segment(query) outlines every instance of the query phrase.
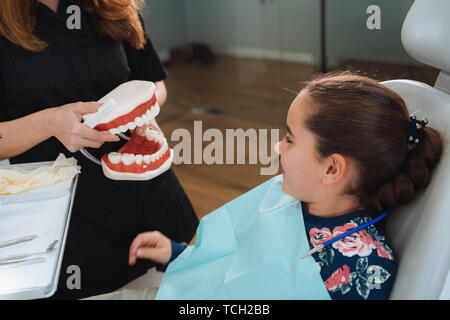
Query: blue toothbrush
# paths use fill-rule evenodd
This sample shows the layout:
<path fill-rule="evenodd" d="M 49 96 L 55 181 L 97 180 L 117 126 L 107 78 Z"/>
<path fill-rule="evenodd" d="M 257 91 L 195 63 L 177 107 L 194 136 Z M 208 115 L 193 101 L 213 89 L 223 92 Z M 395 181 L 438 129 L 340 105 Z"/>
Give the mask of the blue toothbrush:
<path fill-rule="evenodd" d="M 389 214 L 390 210 L 388 210 L 376 218 L 362 225 L 350 230 L 323 243 L 318 245 L 302 256 L 302 258 L 304 258 L 309 255 L 313 254 L 322 250 L 326 247 L 339 240 L 358 231 L 376 223 L 384 218 Z"/>

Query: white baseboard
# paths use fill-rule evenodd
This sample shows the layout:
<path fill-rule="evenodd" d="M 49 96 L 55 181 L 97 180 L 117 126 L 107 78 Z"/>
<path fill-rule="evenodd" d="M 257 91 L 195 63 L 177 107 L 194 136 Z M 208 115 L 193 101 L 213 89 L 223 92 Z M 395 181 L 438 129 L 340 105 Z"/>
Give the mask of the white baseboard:
<path fill-rule="evenodd" d="M 239 57 L 254 58 L 258 58 L 276 60 L 309 64 L 315 64 L 314 55 L 310 53 L 294 52 L 285 51 L 276 49 L 271 49 L 252 47 L 248 47 L 236 46 L 234 47 L 227 47 L 220 49 L 216 49 L 215 52 Z"/>

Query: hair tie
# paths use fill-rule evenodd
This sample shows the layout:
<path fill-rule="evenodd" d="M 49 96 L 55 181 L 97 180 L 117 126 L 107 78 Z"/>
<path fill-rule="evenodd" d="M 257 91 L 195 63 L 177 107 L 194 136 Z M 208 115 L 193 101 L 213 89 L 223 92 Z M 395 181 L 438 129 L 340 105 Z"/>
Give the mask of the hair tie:
<path fill-rule="evenodd" d="M 408 140 L 408 144 L 412 145 L 414 144 L 418 144 L 421 140 L 423 136 L 423 130 L 428 123 L 428 120 L 424 118 L 422 121 L 417 120 L 416 116 L 414 115 L 410 115 L 410 121 L 411 119 L 410 126 L 410 130 Z"/>

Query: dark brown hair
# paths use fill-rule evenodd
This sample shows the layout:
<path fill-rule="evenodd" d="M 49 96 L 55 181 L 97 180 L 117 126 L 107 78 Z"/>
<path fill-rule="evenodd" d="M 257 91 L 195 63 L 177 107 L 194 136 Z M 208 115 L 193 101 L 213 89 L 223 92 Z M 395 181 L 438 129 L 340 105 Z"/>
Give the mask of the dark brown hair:
<path fill-rule="evenodd" d="M 316 137 L 316 149 L 320 157 L 327 157 L 335 152 L 356 161 L 358 179 L 347 192 L 357 195 L 363 207 L 373 215 L 394 208 L 398 205 L 410 203 L 418 193 L 427 187 L 430 182 L 432 172 L 438 163 L 443 153 L 443 138 L 438 131 L 428 126 L 424 128 L 422 140 L 410 150 L 408 143 L 410 124 L 409 112 L 403 99 L 394 91 L 374 80 L 348 71 L 321 75 L 308 82 L 304 88 L 314 104 L 309 108 L 305 126 Z"/>
<path fill-rule="evenodd" d="M 101 36 L 109 37 L 115 40 L 125 40 L 132 46 L 138 49 L 142 49 L 146 42 L 141 22 L 138 15 L 141 11 L 144 4 L 144 0 L 78 0 L 73 3 L 80 6 L 81 10 L 85 11 L 91 14 L 96 32 Z M 43 51 L 48 44 L 41 40 L 32 33 L 36 24 L 36 17 L 38 4 L 38 0 L 0 0 L 0 35 L 7 39 L 11 42 L 22 47 L 27 50 L 35 53 Z"/>

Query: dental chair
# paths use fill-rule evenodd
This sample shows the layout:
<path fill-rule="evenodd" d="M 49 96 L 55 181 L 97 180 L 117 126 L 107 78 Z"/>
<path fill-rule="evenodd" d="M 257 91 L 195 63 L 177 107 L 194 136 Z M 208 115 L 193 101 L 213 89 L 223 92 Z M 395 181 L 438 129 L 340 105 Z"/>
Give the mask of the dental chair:
<path fill-rule="evenodd" d="M 441 70 L 434 87 L 417 81 L 407 80 L 390 80 L 382 83 L 395 91 L 404 99 L 411 113 L 417 114 L 418 119 L 427 118 L 432 126 L 440 130 L 444 134 L 445 146 L 443 158 L 433 174 L 431 185 L 412 204 L 393 210 L 386 222 L 386 231 L 397 253 L 398 273 L 389 299 L 450 299 L 450 144 L 450 20 L 448 16 L 450 5 L 450 0 L 416 0 L 410 9 L 403 25 L 401 36 L 402 43 L 408 54 L 417 60 Z M 125 286 L 126 289 L 136 289 L 159 285 L 163 274 L 152 268 L 148 273 Z"/>
<path fill-rule="evenodd" d="M 417 60 L 441 70 L 434 87 L 420 82 L 408 80 L 393 80 L 382 83 L 395 91 L 404 99 L 410 112 L 417 115 L 418 119 L 427 118 L 432 126 L 443 132 L 445 142 L 443 158 L 433 174 L 431 185 L 412 204 L 394 210 L 386 222 L 386 231 L 397 253 L 398 269 L 397 276 L 389 299 L 450 299 L 450 233 L 448 229 L 450 225 L 450 162 L 449 142 L 450 138 L 450 22 L 448 15 L 450 8 L 450 0 L 416 0 L 410 9 L 404 22 L 401 35 L 402 43 L 408 54 Z"/>

